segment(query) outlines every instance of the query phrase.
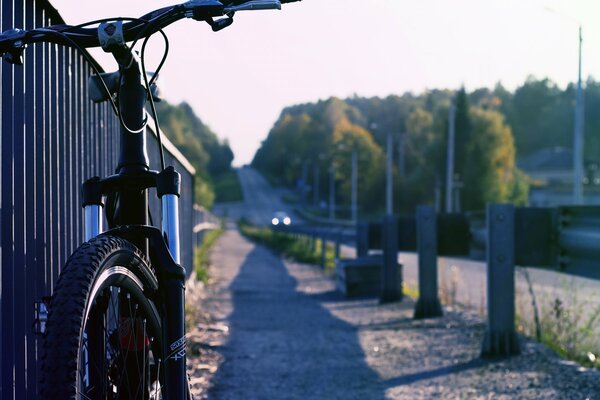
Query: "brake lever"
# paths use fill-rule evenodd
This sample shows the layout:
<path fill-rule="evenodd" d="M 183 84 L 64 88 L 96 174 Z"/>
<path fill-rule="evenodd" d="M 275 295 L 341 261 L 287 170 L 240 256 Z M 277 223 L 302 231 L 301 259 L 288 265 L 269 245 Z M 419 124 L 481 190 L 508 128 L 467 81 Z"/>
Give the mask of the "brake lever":
<path fill-rule="evenodd" d="M 225 13 L 232 12 L 241 11 L 264 10 L 276 9 L 279 10 L 281 9 L 281 2 L 278 0 L 251 0 L 238 5 L 234 5 L 230 6 L 224 8 Z"/>
<path fill-rule="evenodd" d="M 213 32 L 217 32 L 228 27 L 229 26 L 234 22 L 233 17 L 234 12 L 230 12 L 227 17 L 218 19 L 219 20 L 213 20 L 215 19 L 211 18 L 206 19 L 206 21 L 211 27 L 213 31 Z"/>

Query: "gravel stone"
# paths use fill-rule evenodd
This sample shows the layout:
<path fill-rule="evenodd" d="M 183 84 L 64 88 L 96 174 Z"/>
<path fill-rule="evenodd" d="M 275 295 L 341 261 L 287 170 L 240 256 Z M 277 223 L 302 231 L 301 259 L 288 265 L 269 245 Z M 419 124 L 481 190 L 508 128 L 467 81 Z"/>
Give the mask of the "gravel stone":
<path fill-rule="evenodd" d="M 408 298 L 396 303 L 380 305 L 376 299 L 347 300 L 335 290 L 333 280 L 317 267 L 284 260 L 269 250 L 245 240 L 234 230 L 228 230 L 212 249 L 211 281 L 208 287 L 198 286 L 187 289 L 199 305 L 200 325 L 190 333 L 189 371 L 195 396 L 200 399 L 503 399 L 600 399 L 600 371 L 587 369 L 560 359 L 552 350 L 521 336 L 521 355 L 495 361 L 483 361 L 479 357 L 485 325 L 480 316 L 468 312 L 446 309 L 443 318 L 414 321 L 412 317 L 414 301 Z"/>

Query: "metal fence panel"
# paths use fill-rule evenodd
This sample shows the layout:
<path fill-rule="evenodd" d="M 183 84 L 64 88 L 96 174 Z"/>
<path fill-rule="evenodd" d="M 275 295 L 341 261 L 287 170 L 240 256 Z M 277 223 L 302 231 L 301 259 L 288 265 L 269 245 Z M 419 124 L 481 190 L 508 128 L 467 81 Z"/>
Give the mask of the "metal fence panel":
<path fill-rule="evenodd" d="M 95 105 L 88 100 L 87 78 L 93 71 L 82 55 L 75 50 L 48 44 L 35 44 L 26 49 L 24 66 L 14 66 L 0 62 L 0 261 L 0 340 L 1 344 L 0 399 L 36 399 L 40 339 L 33 332 L 34 302 L 50 295 L 64 262 L 83 240 L 83 222 L 79 187 L 82 181 L 93 176 L 108 176 L 115 171 L 119 149 L 118 122 L 108 104 Z M 41 0 L 0 0 L 0 30 L 64 23 L 58 13 L 48 2 Z M 182 174 L 182 195 L 180 203 L 182 262 L 190 272 L 193 260 L 193 169 L 172 146 L 167 149 L 166 160 Z M 158 150 L 154 134 L 148 132 L 149 153 L 155 170 Z M 160 226 L 158 202 L 152 192 L 151 210 L 155 226 Z"/>

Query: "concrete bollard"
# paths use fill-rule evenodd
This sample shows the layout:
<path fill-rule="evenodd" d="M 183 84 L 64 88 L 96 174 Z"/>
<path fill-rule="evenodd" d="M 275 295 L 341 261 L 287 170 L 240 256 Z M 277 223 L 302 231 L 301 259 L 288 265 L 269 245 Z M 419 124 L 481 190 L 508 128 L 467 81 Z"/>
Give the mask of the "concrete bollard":
<path fill-rule="evenodd" d="M 335 234 L 335 247 L 334 256 L 335 260 L 336 260 L 340 259 L 340 255 L 341 239 L 341 231 L 338 230 Z"/>
<path fill-rule="evenodd" d="M 321 266 L 324 270 L 325 269 L 326 263 L 326 251 L 327 245 L 326 234 L 323 230 L 321 237 Z"/>
<path fill-rule="evenodd" d="M 514 239 L 515 229 L 515 209 L 513 205 L 505 205 L 489 204 L 487 210 L 487 306 L 488 320 L 482 348 L 481 357 L 486 358 L 504 357 L 519 354 L 520 350 L 518 339 L 515 330 L 515 281 L 514 277 L 515 245 Z"/>
<path fill-rule="evenodd" d="M 397 301 L 402 299 L 402 289 L 401 291 L 402 279 L 401 272 L 398 266 L 398 227 L 397 218 L 392 215 L 386 215 L 383 220 L 382 228 L 383 248 L 382 287 L 380 298 L 381 303 Z"/>
<path fill-rule="evenodd" d="M 368 229 L 369 227 L 368 222 L 358 222 L 356 225 L 356 254 L 357 258 L 367 256 L 369 250 Z"/>
<path fill-rule="evenodd" d="M 418 273 L 419 285 L 419 298 L 415 306 L 414 317 L 416 319 L 430 318 L 442 316 L 442 310 L 438 295 L 437 247 L 437 225 L 435 209 L 431 206 L 423 205 L 417 207 L 416 213 L 417 229 Z"/>

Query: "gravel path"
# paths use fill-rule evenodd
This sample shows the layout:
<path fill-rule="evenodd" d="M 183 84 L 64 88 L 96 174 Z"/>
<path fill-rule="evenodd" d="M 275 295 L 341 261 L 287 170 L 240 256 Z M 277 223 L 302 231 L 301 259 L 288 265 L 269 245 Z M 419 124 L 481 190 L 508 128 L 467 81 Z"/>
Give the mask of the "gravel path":
<path fill-rule="evenodd" d="M 265 248 L 250 243 L 233 230 L 228 230 L 213 248 L 211 274 L 215 281 L 198 297 L 204 319 L 198 329 L 190 335 L 196 344 L 192 345 L 190 362 L 194 376 L 192 383 L 198 398 L 219 399 L 529 399 L 600 399 L 600 372 L 582 368 L 562 360 L 539 344 L 522 338 L 522 355 L 498 362 L 483 362 L 478 358 L 484 327 L 478 316 L 448 311 L 443 318 L 421 321 L 411 320 L 414 303 L 410 298 L 395 304 L 380 305 L 373 299 L 347 300 L 335 292 L 332 280 L 316 267 L 285 261 Z"/>

